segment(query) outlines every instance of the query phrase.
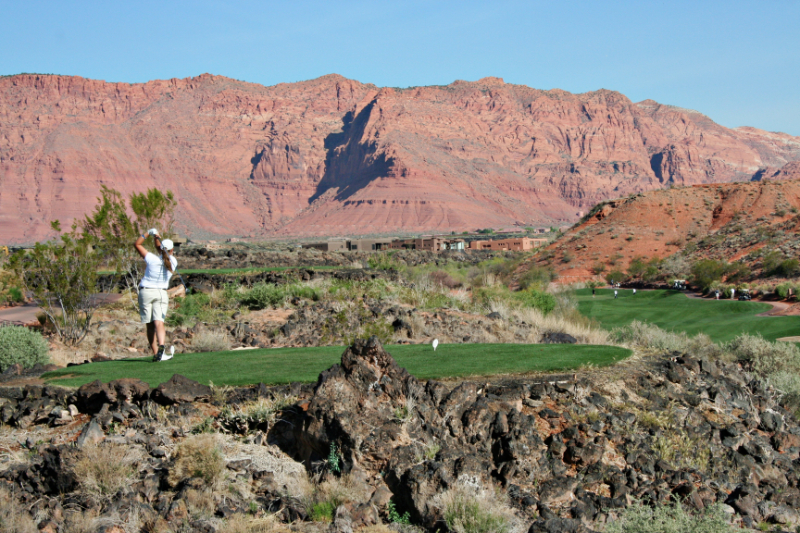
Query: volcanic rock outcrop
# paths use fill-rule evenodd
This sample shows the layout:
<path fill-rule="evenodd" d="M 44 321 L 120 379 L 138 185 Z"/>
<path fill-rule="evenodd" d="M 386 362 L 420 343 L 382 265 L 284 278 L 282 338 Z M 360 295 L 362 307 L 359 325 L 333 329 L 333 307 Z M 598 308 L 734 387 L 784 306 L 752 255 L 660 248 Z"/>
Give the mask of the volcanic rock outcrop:
<path fill-rule="evenodd" d="M 91 209 L 102 184 L 130 194 L 152 187 L 173 190 L 179 202 L 178 228 L 192 236 L 302 236 L 461 230 L 517 224 L 545 225 L 570 221 L 602 199 L 673 185 L 749 180 L 755 174 L 800 159 L 800 138 L 748 128 L 726 129 L 697 112 L 646 101 L 634 103 L 618 92 L 602 90 L 577 95 L 555 89 L 546 92 L 488 77 L 475 82 L 456 81 L 450 85 L 402 89 L 380 88 L 334 75 L 303 82 L 266 87 L 207 74 L 193 78 L 154 81 L 142 84 L 112 83 L 67 76 L 21 75 L 0 78 L 0 243 L 30 242 L 50 236 L 49 220 L 60 219 L 65 226 Z"/>
<path fill-rule="evenodd" d="M 398 365 L 374 337 L 357 341 L 342 355 L 341 362 L 321 374 L 314 388 L 297 384 L 271 389 L 262 385 L 234 390 L 213 403 L 228 406 L 293 394 L 300 400 L 284 408 L 272 422 L 229 409 L 214 415 L 202 386 L 178 375 L 157 390 L 135 380 L 87 384 L 74 393 L 53 386 L 0 387 L 2 423 L 30 429 L 46 423 L 65 432 L 46 445 L 29 438 L 24 444 L 31 452 L 0 461 L 0 496 L 19 500 L 30 515 L 50 517 L 53 532 L 61 529 L 66 510 L 85 509 L 120 522 L 132 516 L 165 526 L 190 523 L 190 531 L 225 531 L 219 519 L 231 519 L 256 509 L 293 524 L 292 531 L 319 531 L 310 508 L 292 489 L 305 468 L 320 479 L 347 478 L 351 496 L 333 512 L 329 531 L 352 531 L 388 518 L 389 502 L 427 532 L 444 529 L 441 498 L 448 490 L 484 490 L 502 492 L 511 506 L 505 511 L 522 528 L 533 532 L 588 531 L 600 529 L 636 500 L 662 505 L 678 498 L 693 511 L 720 504 L 733 522 L 751 528 L 766 522 L 791 530 L 800 522 L 800 428 L 794 415 L 776 401 L 777 394 L 748 370 L 748 361 L 725 362 L 691 354 L 665 354 L 627 363 L 618 371 L 508 380 L 492 383 L 464 381 L 452 387 L 435 381 L 421 382 Z M 197 500 L 203 479 L 181 469 L 179 448 L 187 440 L 186 419 L 192 416 L 203 421 L 194 432 L 220 430 L 240 435 L 244 442 L 225 437 L 231 452 L 224 465 L 237 489 Z M 105 451 L 124 449 L 138 460 L 130 482 L 103 501 L 80 489 L 75 466 L 85 454 Z M 171 398 L 163 409 L 154 408 L 153 399 Z M 78 446 L 63 444 L 79 429 Z M 187 511 L 202 504 L 203 513 Z"/>

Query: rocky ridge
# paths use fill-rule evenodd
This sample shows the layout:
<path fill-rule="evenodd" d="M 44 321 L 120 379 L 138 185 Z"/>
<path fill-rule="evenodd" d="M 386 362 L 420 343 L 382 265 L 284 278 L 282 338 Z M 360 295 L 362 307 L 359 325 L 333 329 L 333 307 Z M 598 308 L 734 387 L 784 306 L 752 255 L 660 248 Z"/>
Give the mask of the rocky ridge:
<path fill-rule="evenodd" d="M 206 74 L 192 78 L 151 81 L 143 84 L 112 83 L 75 77 L 27 74 L 0 78 L 0 241 L 12 244 L 50 237 L 49 220 L 58 219 L 66 225 L 91 210 L 102 184 L 127 194 L 155 187 L 174 191 L 179 202 L 178 229 L 200 239 L 216 235 L 261 237 L 415 233 L 491 227 L 564 224 L 603 199 L 667 186 L 746 180 L 800 158 L 799 138 L 750 128 L 731 130 L 718 125 L 700 113 L 646 100 L 635 104 L 618 92 L 602 90 L 576 95 L 557 89 L 542 91 L 492 78 L 432 87 L 382 88 L 333 75 L 307 81 L 267 87 Z"/>
<path fill-rule="evenodd" d="M 568 283 L 596 278 L 593 268 L 600 263 L 606 270 L 625 269 L 633 257 L 662 258 L 681 252 L 691 260 L 707 258 L 746 262 L 755 273 L 761 270 L 760 257 L 764 250 L 779 250 L 792 258 L 800 248 L 798 229 L 800 225 L 800 166 L 791 163 L 778 170 L 773 169 L 749 183 L 702 185 L 647 192 L 598 204 L 586 217 L 550 245 L 532 261 L 552 265 L 563 281 Z"/>
<path fill-rule="evenodd" d="M 748 372 L 747 364 L 676 353 L 629 362 L 600 373 L 521 378 L 491 382 L 424 383 L 409 374 L 373 339 L 357 341 L 343 353 L 341 363 L 322 373 L 314 386 L 240 388 L 218 398 L 212 389 L 177 376 L 154 390 L 135 380 L 88 384 L 76 391 L 37 386 L 0 388 L 2 423 L 33 429 L 38 423 L 64 427 L 51 443 L 24 442 L 31 452 L 29 461 L 0 464 L 0 483 L 34 514 L 49 517 L 38 525 L 56 531 L 67 510 L 77 505 L 122 517 L 135 511 L 171 528 L 183 523 L 186 531 L 222 531 L 219 520 L 244 514 L 254 507 L 238 495 L 247 487 L 258 512 L 275 513 L 295 531 L 351 531 L 386 519 L 389 501 L 426 531 L 446 530 L 439 498 L 449 490 L 495 487 L 505 495 L 517 525 L 531 532 L 598 531 L 634 500 L 664 503 L 678 497 L 693 511 L 720 502 L 733 523 L 750 529 L 771 522 L 777 530 L 790 530 L 800 521 L 800 428 L 795 417 L 775 402 L 775 393 Z M 245 440 L 227 459 L 227 470 L 236 480 L 238 491 L 212 498 L 210 515 L 200 519 L 190 513 L 199 479 L 175 479 L 178 460 L 174 445 L 188 438 L 191 417 L 207 426 Z M 136 479 L 104 504 L 81 493 L 72 465 L 95 444 L 104 447 L 122 446 L 139 454 Z M 346 478 L 358 496 L 337 507 L 330 525 L 309 523 L 310 512 L 281 471 L 301 472 L 303 468 L 323 479 Z M 289 395 L 297 400 L 284 407 L 274 422 L 256 428 L 214 407 Z M 265 453 L 274 459 L 265 467 Z"/>

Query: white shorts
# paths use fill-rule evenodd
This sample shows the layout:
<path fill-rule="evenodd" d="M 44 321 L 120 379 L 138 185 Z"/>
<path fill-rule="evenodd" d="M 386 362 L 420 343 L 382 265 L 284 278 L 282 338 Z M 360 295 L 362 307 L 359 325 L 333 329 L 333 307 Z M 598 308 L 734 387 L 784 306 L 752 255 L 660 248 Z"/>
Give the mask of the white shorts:
<path fill-rule="evenodd" d="M 169 298 L 166 290 L 162 289 L 140 289 L 138 299 L 141 322 L 146 324 L 155 321 L 165 321 L 169 302 Z"/>

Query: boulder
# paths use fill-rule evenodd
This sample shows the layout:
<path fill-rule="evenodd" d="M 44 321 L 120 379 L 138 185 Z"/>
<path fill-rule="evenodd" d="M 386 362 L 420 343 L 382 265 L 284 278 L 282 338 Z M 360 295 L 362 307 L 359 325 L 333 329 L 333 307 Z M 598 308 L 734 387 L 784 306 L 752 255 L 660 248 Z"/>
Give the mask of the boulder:
<path fill-rule="evenodd" d="M 170 405 L 195 401 L 210 398 L 211 394 L 211 390 L 209 386 L 204 385 L 178 374 L 174 374 L 169 381 L 161 384 L 151 392 L 151 399 L 156 402 L 162 405 Z"/>
<path fill-rule="evenodd" d="M 541 338 L 540 343 L 545 344 L 573 344 L 577 343 L 577 339 L 571 335 L 561 332 L 555 332 L 549 331 L 544 333 L 543 333 Z"/>

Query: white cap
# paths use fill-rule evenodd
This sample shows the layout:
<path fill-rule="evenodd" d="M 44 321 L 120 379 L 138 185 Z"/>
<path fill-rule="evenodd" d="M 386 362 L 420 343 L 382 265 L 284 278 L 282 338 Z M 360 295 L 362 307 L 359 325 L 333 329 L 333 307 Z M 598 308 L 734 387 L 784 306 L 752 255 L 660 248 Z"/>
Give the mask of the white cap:
<path fill-rule="evenodd" d="M 165 250 L 171 250 L 174 248 L 174 244 L 172 240 L 168 239 L 164 239 L 161 243 L 161 247 Z"/>

